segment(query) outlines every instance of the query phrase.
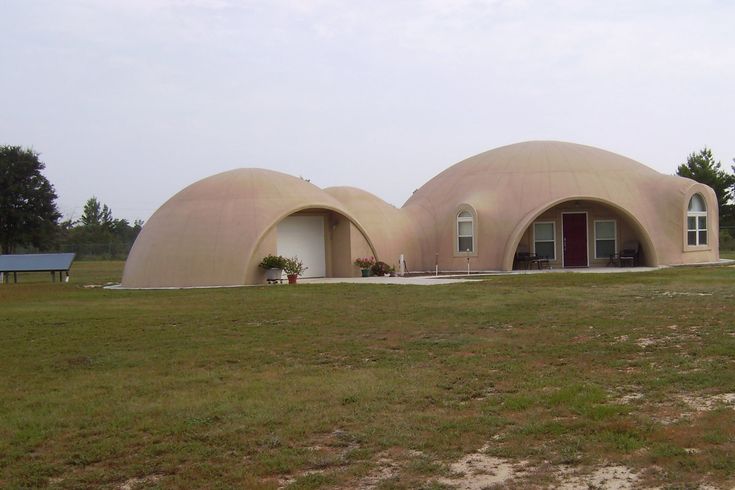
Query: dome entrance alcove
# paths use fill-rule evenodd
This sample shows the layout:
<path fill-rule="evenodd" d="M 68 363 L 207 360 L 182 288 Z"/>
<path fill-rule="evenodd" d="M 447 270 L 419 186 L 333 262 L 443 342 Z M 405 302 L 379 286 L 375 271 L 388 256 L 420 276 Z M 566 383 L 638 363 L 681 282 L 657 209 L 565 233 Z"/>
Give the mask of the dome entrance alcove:
<path fill-rule="evenodd" d="M 638 257 L 635 265 L 652 265 L 649 237 L 640 225 L 624 211 L 612 205 L 589 199 L 573 199 L 555 205 L 539 214 L 525 230 L 516 248 L 516 256 L 527 253 L 548 259 L 551 268 L 602 267 L 615 264 L 610 256 L 634 244 L 638 251 Z M 514 268 L 523 268 L 525 264 L 516 262 Z"/>

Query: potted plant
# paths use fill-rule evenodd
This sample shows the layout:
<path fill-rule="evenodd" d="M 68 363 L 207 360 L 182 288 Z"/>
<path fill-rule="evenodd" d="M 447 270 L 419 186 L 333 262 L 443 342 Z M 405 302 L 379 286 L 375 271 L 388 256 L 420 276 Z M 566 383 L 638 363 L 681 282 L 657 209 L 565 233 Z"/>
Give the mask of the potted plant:
<path fill-rule="evenodd" d="M 302 261 L 296 256 L 284 259 L 284 268 L 283 268 L 286 273 L 288 278 L 289 284 L 296 284 L 298 276 L 302 274 L 302 272 L 308 269 L 308 267 L 304 266 Z"/>
<path fill-rule="evenodd" d="M 262 259 L 262 260 L 258 267 L 265 269 L 266 279 L 269 283 L 280 281 L 285 264 L 285 257 L 270 254 Z"/>
<path fill-rule="evenodd" d="M 375 258 L 371 256 L 372 257 L 368 257 L 360 258 L 355 259 L 354 264 L 360 268 L 362 273 L 362 277 L 369 277 L 370 269 L 375 262 Z"/>
<path fill-rule="evenodd" d="M 383 277 L 388 275 L 390 270 L 390 266 L 386 263 L 381 261 L 377 261 L 376 263 L 371 266 L 370 270 L 374 276 Z"/>

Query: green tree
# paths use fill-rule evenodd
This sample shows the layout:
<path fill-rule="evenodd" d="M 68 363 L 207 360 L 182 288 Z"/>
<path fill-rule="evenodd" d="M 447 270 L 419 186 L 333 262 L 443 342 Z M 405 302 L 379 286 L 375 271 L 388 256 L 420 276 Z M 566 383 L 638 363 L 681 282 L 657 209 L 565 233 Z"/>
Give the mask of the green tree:
<path fill-rule="evenodd" d="M 94 195 L 85 204 L 82 216 L 80 220 L 84 226 L 93 227 L 100 227 L 109 230 L 113 229 L 114 221 L 112 217 L 112 211 L 106 204 L 102 204 Z"/>
<path fill-rule="evenodd" d="M 118 258 L 125 257 L 142 227 L 143 222 L 137 219 L 132 226 L 127 219 L 115 219 L 109 207 L 94 196 L 86 201 L 82 216 L 78 221 L 64 221 L 59 227 L 59 242 L 62 249 L 76 252 L 79 257 Z"/>
<path fill-rule="evenodd" d="M 698 153 L 693 153 L 689 155 L 687 162 L 678 166 L 677 171 L 677 175 L 689 178 L 709 186 L 715 191 L 718 200 L 719 216 L 726 216 L 725 207 L 732 198 L 732 189 L 735 184 L 735 176 L 726 172 L 721 167 L 721 163 L 715 161 L 709 148 L 705 147 Z"/>
<path fill-rule="evenodd" d="M 58 220 L 61 216 L 57 209 L 55 201 L 57 197 L 53 187 L 41 173 L 46 167 L 39 159 L 39 155 L 31 149 L 25 149 L 19 146 L 0 146 L 0 245 L 3 254 L 14 253 L 18 245 L 31 245 L 38 248 L 44 247 L 53 240 Z"/>

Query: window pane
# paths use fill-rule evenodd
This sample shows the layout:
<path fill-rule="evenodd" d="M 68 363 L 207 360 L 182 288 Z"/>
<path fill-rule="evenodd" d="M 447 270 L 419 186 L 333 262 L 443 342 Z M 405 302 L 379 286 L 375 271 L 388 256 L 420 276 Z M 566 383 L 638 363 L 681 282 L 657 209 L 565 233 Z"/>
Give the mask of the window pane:
<path fill-rule="evenodd" d="M 462 236 L 471 236 L 472 234 L 472 222 L 464 222 L 460 221 L 458 224 L 458 234 Z"/>
<path fill-rule="evenodd" d="M 689 203 L 689 211 L 693 211 L 704 212 L 706 211 L 706 207 L 703 198 L 698 194 L 694 194 Z"/>
<path fill-rule="evenodd" d="M 615 240 L 596 240 L 596 258 L 607 258 L 611 255 L 615 253 Z"/>
<path fill-rule="evenodd" d="M 471 213 L 467 211 L 464 211 L 458 214 L 459 219 L 460 218 L 472 218 L 472 214 Z"/>
<path fill-rule="evenodd" d="M 700 216 L 698 217 L 698 221 L 699 229 L 701 230 L 705 230 L 707 229 L 706 220 L 706 216 Z"/>
<path fill-rule="evenodd" d="M 707 243 L 707 231 L 700 231 L 699 234 L 699 245 L 706 245 Z"/>
<path fill-rule="evenodd" d="M 472 237 L 459 237 L 458 240 L 458 248 L 460 252 L 465 252 L 469 250 L 471 253 L 473 250 L 473 241 Z"/>
<path fill-rule="evenodd" d="M 535 251 L 536 255 L 540 257 L 545 257 L 554 260 L 555 256 L 554 243 L 552 242 L 535 242 Z"/>
<path fill-rule="evenodd" d="M 553 223 L 536 223 L 534 228 L 535 240 L 554 240 L 554 228 Z"/>
<path fill-rule="evenodd" d="M 596 238 L 599 239 L 614 240 L 615 236 L 615 222 L 611 221 L 604 221 L 595 223 L 596 233 Z"/>
<path fill-rule="evenodd" d="M 689 230 L 695 230 L 696 228 L 696 217 L 692 216 L 688 216 L 688 220 L 687 221 Z"/>
<path fill-rule="evenodd" d="M 687 235 L 688 237 L 688 245 L 696 245 L 696 231 L 688 231 Z"/>

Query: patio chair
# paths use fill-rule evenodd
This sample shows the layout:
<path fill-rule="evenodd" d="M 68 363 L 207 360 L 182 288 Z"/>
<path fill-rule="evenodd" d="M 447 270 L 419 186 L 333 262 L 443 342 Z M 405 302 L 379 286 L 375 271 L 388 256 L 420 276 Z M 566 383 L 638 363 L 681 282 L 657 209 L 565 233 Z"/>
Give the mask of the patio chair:
<path fill-rule="evenodd" d="M 626 241 L 623 245 L 623 249 L 619 252 L 618 257 L 619 266 L 623 267 L 628 264 L 633 267 L 639 266 L 640 250 L 640 246 L 638 241 L 630 240 L 632 241 Z"/>
<path fill-rule="evenodd" d="M 531 267 L 532 269 L 534 264 L 537 266 L 538 270 L 546 269 L 550 269 L 551 268 L 550 263 L 550 259 L 546 256 L 534 256 L 534 257 L 531 262 Z"/>
<path fill-rule="evenodd" d="M 530 253 L 526 245 L 524 244 L 519 244 L 517 250 L 514 260 L 514 269 L 520 269 L 522 265 L 525 270 L 531 269 L 532 264 L 535 259 L 535 255 Z"/>

